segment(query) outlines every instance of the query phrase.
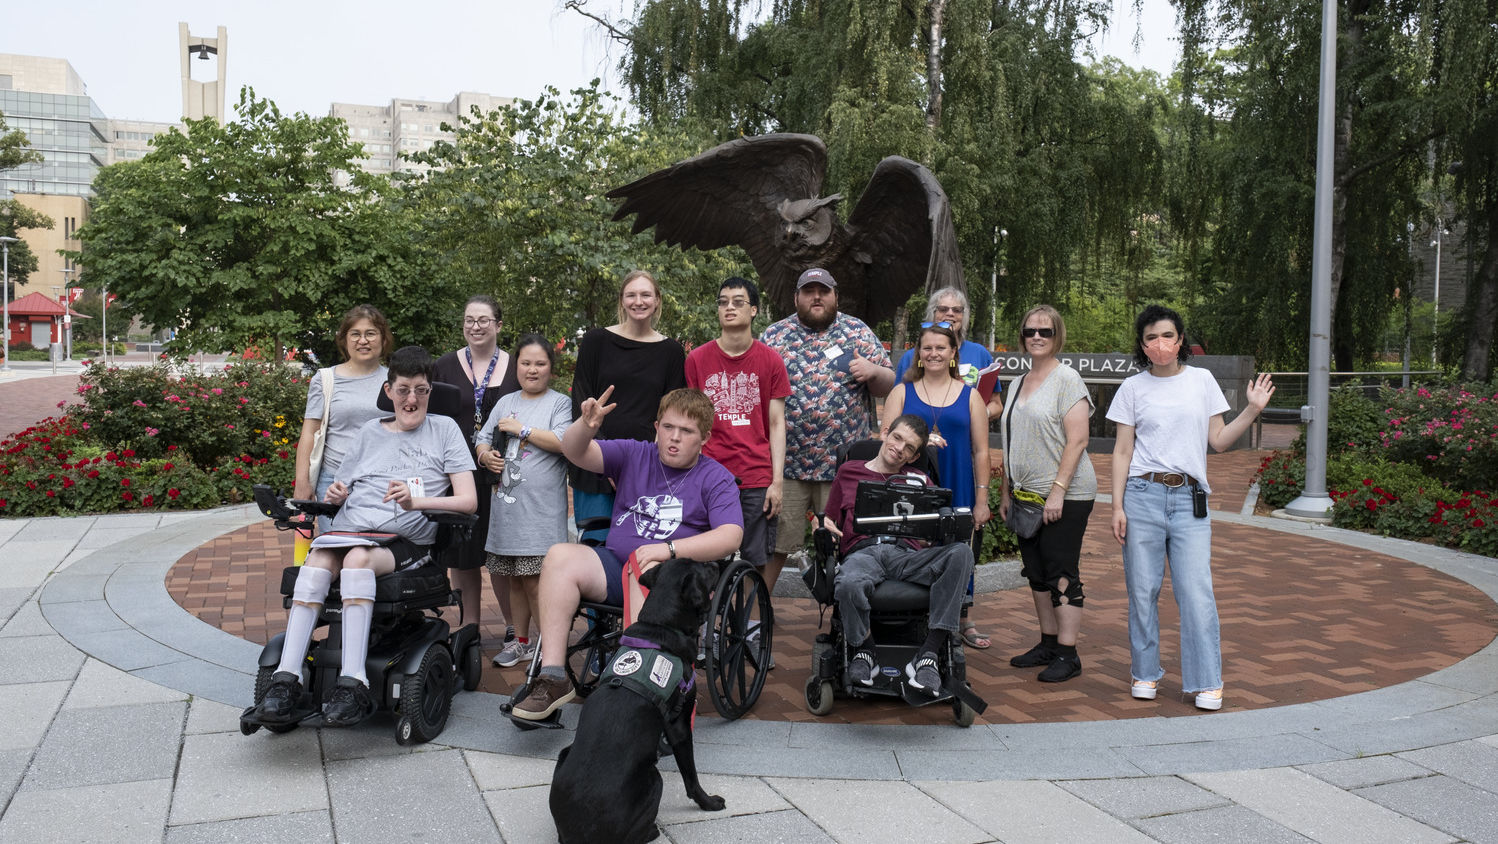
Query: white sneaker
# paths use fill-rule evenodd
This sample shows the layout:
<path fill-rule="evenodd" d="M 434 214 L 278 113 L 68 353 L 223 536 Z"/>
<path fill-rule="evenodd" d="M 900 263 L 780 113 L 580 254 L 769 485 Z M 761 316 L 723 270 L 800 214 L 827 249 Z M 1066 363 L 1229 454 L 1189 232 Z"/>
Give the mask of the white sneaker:
<path fill-rule="evenodd" d="M 1219 687 L 1218 689 L 1206 690 L 1198 693 L 1195 697 L 1195 707 L 1201 709 L 1211 711 L 1216 711 L 1221 709 L 1223 704 L 1223 690 Z"/>
<path fill-rule="evenodd" d="M 1132 681 L 1131 692 L 1131 696 L 1136 699 L 1147 700 L 1152 700 L 1156 698 L 1157 694 L 1157 682 L 1153 681 L 1142 681 L 1137 679 Z"/>
<path fill-rule="evenodd" d="M 512 667 L 524 661 L 528 661 L 533 658 L 536 647 L 534 643 L 521 643 L 517 638 L 505 644 L 503 648 L 492 658 L 492 664 L 497 667 Z"/>

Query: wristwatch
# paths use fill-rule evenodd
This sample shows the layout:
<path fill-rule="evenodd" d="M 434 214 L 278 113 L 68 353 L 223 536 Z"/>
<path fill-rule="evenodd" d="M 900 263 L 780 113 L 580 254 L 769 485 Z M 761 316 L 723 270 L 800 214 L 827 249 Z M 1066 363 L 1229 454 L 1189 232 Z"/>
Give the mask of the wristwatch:
<path fill-rule="evenodd" d="M 665 544 L 667 545 L 670 559 L 675 559 L 677 556 L 676 550 L 674 546 L 674 542 L 671 540 L 666 540 Z"/>

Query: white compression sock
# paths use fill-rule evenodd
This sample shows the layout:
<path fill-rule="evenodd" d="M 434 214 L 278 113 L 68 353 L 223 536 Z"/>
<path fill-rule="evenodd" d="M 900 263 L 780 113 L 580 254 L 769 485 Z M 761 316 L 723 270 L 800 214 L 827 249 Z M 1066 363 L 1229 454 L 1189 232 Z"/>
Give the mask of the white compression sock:
<path fill-rule="evenodd" d="M 302 664 L 305 659 L 321 606 L 325 600 L 332 581 L 332 573 L 325 569 L 303 566 L 299 572 L 293 591 L 293 603 L 288 615 L 287 631 L 284 639 L 282 657 L 276 671 L 296 674 L 300 678 Z"/>
<path fill-rule="evenodd" d="M 368 682 L 365 666 L 372 616 L 372 603 L 376 594 L 376 575 L 371 569 L 345 569 L 341 576 L 343 639 L 342 644 L 343 654 L 340 675 L 356 679 L 367 686 Z M 364 603 L 350 603 L 356 599 L 364 599 Z"/>

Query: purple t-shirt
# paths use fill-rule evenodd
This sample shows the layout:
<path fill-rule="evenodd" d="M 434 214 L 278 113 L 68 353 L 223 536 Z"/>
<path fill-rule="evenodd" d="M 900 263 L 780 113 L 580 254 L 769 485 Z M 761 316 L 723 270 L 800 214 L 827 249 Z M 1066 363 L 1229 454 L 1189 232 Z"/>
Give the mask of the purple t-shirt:
<path fill-rule="evenodd" d="M 639 546 L 698 535 L 725 524 L 743 525 L 738 489 L 733 475 L 719 463 L 704 455 L 688 471 L 670 468 L 661 463 L 656 443 L 622 440 L 596 440 L 604 457 L 604 475 L 614 480 L 617 488 L 611 526 L 605 546 L 623 562 Z"/>

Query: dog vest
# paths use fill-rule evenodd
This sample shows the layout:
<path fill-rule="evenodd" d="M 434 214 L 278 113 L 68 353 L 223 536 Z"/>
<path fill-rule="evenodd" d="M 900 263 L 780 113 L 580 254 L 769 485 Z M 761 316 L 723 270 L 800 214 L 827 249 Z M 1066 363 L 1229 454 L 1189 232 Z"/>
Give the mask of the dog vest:
<path fill-rule="evenodd" d="M 659 648 L 655 643 L 633 637 L 621 637 L 620 646 L 600 680 L 610 686 L 627 688 L 653 702 L 664 718 L 669 719 L 681 711 L 686 693 L 693 688 L 695 681 L 695 670 L 689 670 L 680 658 Z"/>

